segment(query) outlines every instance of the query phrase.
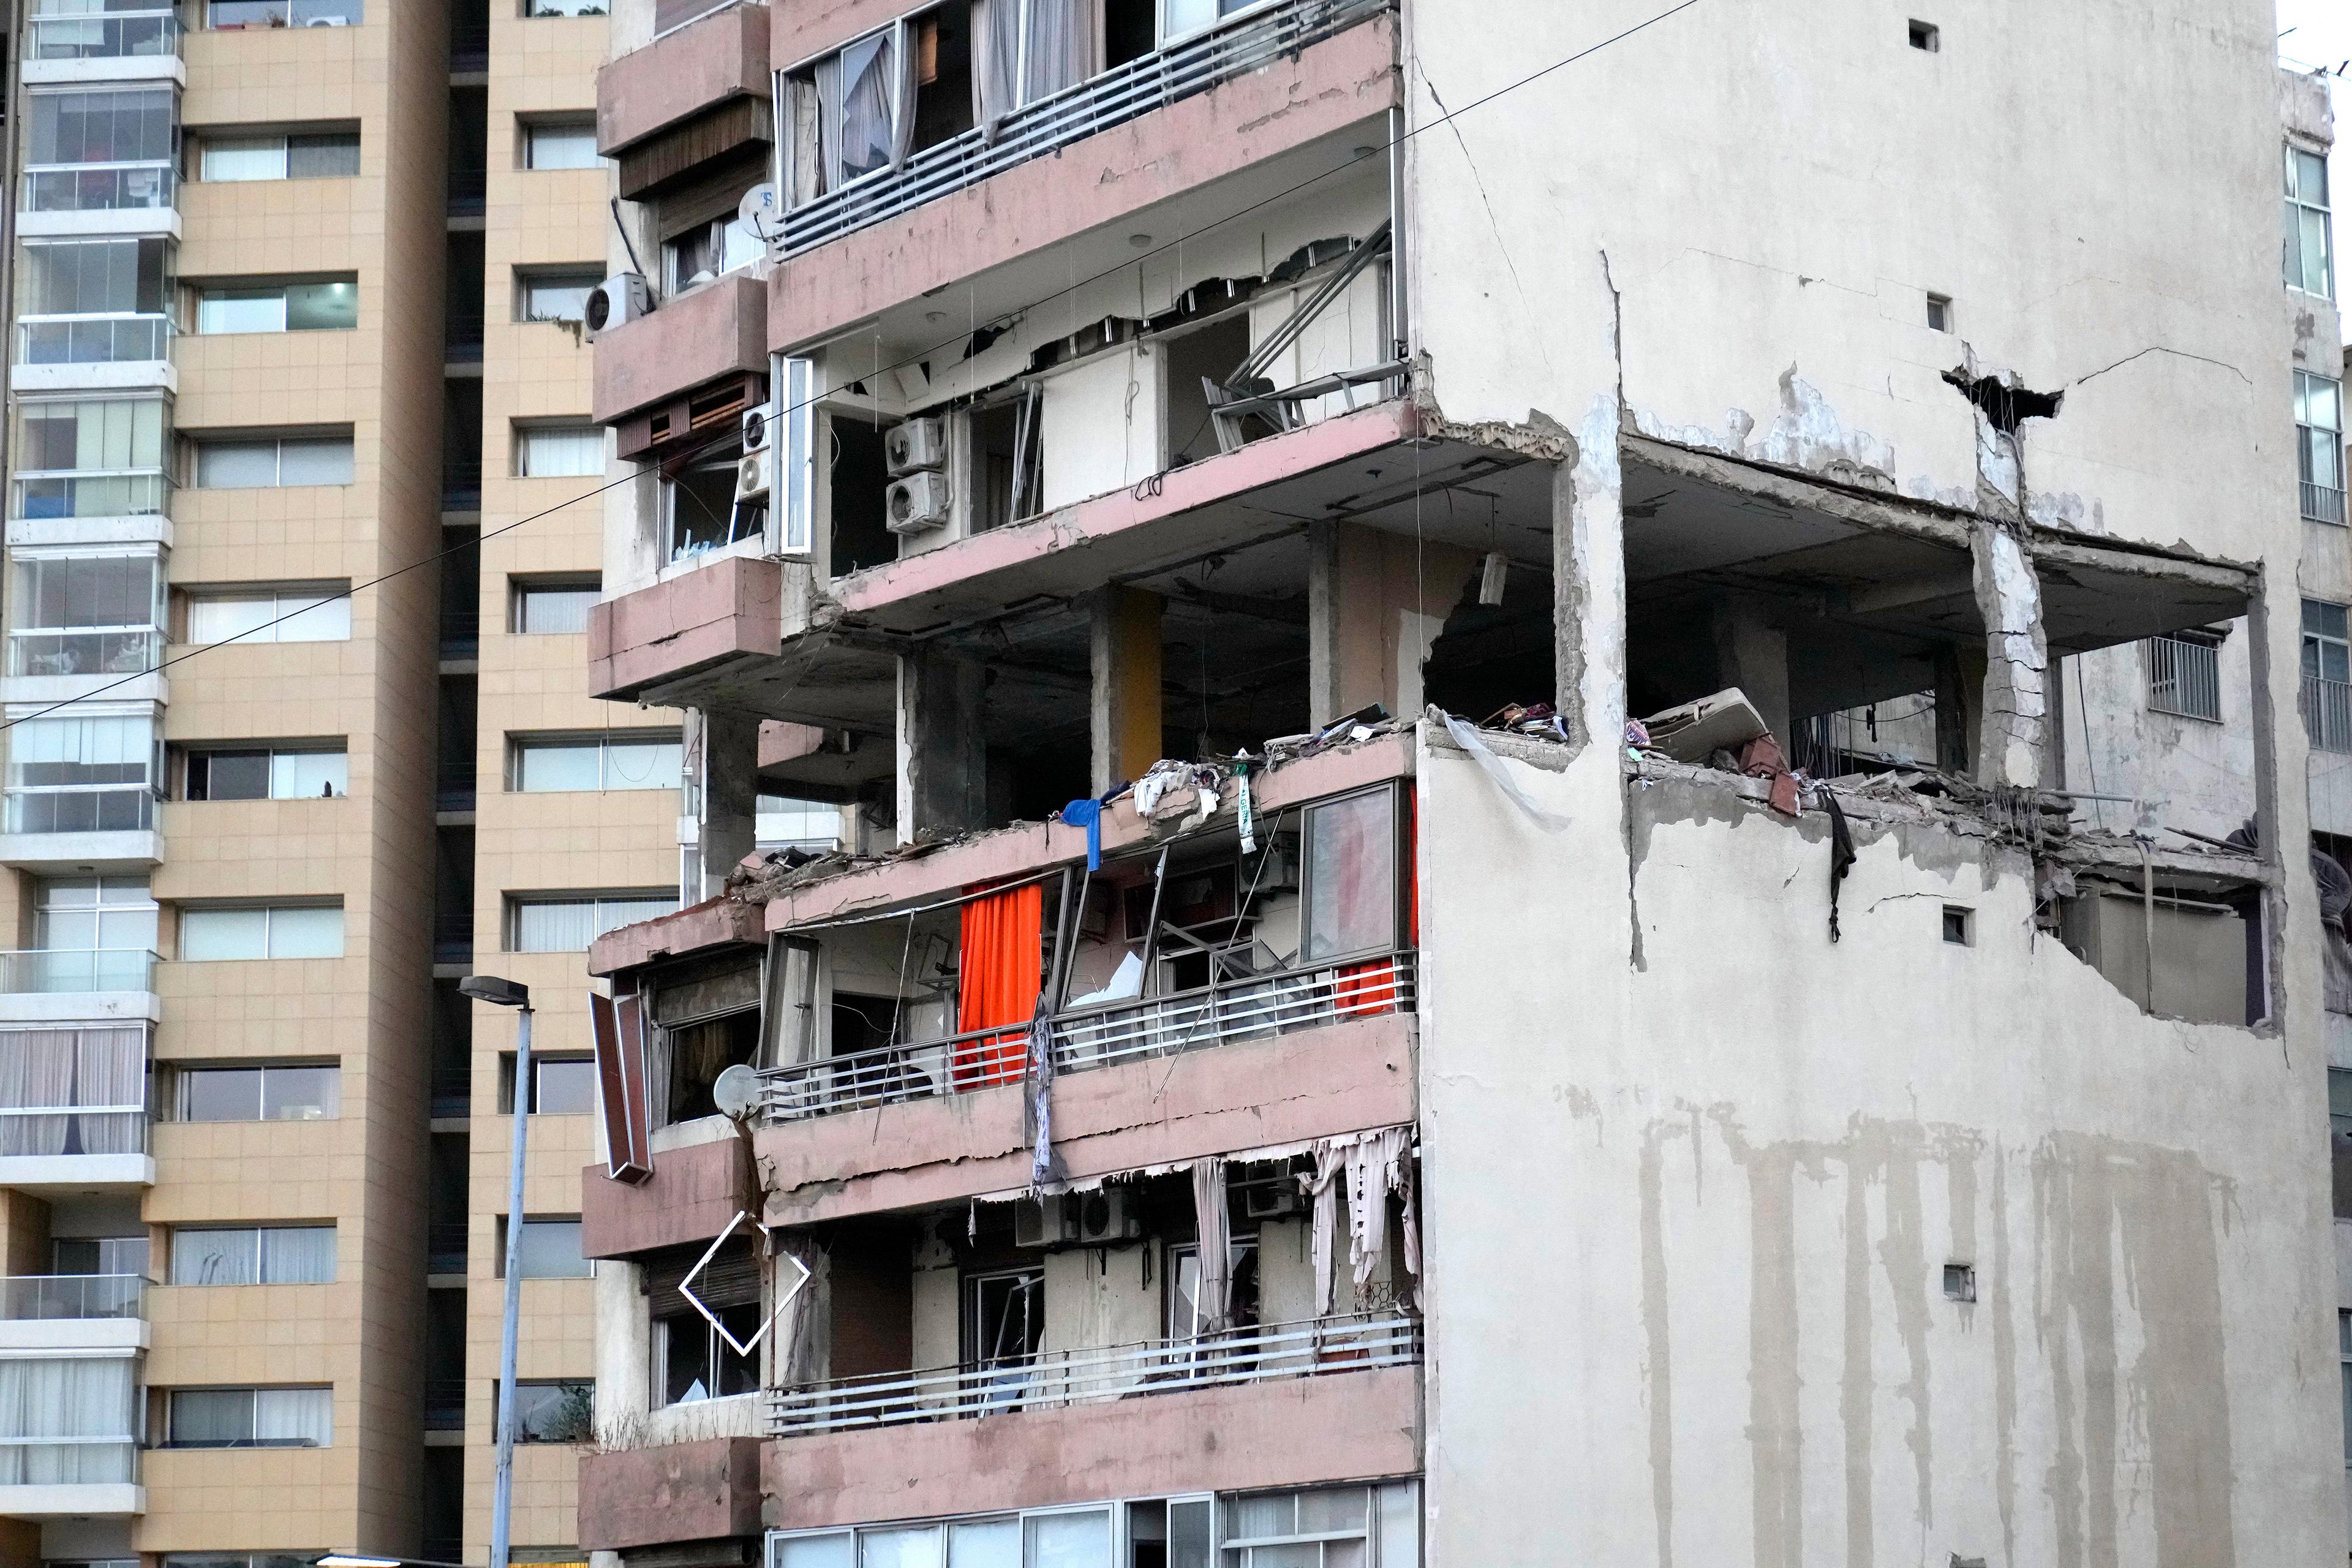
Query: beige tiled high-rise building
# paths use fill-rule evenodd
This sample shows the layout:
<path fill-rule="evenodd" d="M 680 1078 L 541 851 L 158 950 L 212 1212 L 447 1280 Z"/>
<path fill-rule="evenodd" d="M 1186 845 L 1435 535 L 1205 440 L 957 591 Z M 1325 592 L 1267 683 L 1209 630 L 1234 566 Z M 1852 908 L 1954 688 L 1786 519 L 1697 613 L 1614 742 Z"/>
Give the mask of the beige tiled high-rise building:
<path fill-rule="evenodd" d="M 539 1005 L 525 1260 L 522 1412 L 513 1535 L 518 1560 L 575 1556 L 573 1475 L 592 1363 L 590 1289 L 577 1240 L 578 1171 L 593 1156 L 582 950 L 601 927 L 676 905 L 680 737 L 676 715 L 589 699 L 582 625 L 600 582 L 603 452 L 578 316 L 612 230 L 593 118 L 608 26 L 598 0 L 27 0 L 10 57 L 11 344 L 0 927 L 0 1563 L 254 1564 L 340 1549 L 479 1563 L 488 1548 L 512 1071 L 512 1014 L 476 1014 L 455 987 L 470 972 L 524 981 Z"/>

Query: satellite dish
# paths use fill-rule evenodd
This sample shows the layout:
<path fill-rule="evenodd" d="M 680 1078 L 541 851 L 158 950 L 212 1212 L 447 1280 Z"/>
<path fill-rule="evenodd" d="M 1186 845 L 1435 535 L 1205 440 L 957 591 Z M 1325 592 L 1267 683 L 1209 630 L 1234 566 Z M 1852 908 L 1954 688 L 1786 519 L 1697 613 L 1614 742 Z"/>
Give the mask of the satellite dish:
<path fill-rule="evenodd" d="M 712 1097 L 719 1111 L 732 1119 L 741 1121 L 755 1111 L 761 1099 L 761 1086 L 758 1072 L 750 1066 L 739 1064 L 724 1068 L 713 1083 Z"/>
<path fill-rule="evenodd" d="M 753 186 L 740 200 L 738 210 L 738 221 L 764 242 L 772 242 L 781 235 L 781 213 L 776 186 L 772 183 L 762 183 Z"/>

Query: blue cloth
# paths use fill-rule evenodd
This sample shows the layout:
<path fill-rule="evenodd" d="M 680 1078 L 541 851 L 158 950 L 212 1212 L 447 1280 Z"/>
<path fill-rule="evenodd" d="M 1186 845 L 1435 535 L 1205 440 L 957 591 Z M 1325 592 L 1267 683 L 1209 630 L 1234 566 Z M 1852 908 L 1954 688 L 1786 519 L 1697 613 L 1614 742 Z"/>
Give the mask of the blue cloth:
<path fill-rule="evenodd" d="M 1101 856 L 1101 803 L 1094 798 L 1072 801 L 1062 809 L 1061 817 L 1066 824 L 1085 826 L 1087 832 L 1087 870 L 1099 870 Z"/>

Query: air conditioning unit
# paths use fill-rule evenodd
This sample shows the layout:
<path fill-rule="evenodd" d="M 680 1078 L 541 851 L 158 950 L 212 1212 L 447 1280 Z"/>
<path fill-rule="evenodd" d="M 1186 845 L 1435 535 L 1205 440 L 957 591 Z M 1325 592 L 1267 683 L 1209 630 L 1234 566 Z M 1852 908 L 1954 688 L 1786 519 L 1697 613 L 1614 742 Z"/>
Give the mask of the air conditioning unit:
<path fill-rule="evenodd" d="M 771 405 L 761 405 L 743 410 L 741 417 L 741 444 L 746 454 L 761 450 L 769 445 L 771 428 L 774 416 Z"/>
<path fill-rule="evenodd" d="M 1297 1214 L 1303 1209 L 1303 1195 L 1295 1178 L 1286 1175 L 1271 1181 L 1246 1184 L 1242 1188 L 1245 1217 L 1260 1221 L 1276 1219 Z"/>
<path fill-rule="evenodd" d="M 646 277 L 636 273 L 619 273 L 608 279 L 590 293 L 583 314 L 587 333 L 592 338 L 649 314 L 652 306 Z"/>
<path fill-rule="evenodd" d="M 1076 1238 L 1069 1204 L 1064 1196 L 1049 1196 L 1042 1199 L 1024 1200 L 1014 1205 L 1014 1245 L 1025 1247 L 1045 1247 L 1064 1245 Z"/>
<path fill-rule="evenodd" d="M 934 471 L 917 471 L 893 481 L 887 491 L 887 526 L 895 534 L 910 535 L 945 526 L 950 521 L 950 494 L 945 474 Z"/>
<path fill-rule="evenodd" d="M 886 460 L 890 477 L 898 478 L 919 471 L 942 469 L 947 458 L 946 420 L 937 416 L 908 419 L 884 433 Z"/>
<path fill-rule="evenodd" d="M 1134 1238 L 1141 1234 L 1140 1216 L 1132 1209 L 1127 1191 L 1107 1187 L 1073 1194 L 1064 1200 L 1071 1214 L 1075 1239 L 1079 1245 L 1100 1246 Z"/>
<path fill-rule="evenodd" d="M 766 449 L 748 452 L 740 461 L 734 499 L 739 502 L 764 499 L 770 491 L 773 453 Z"/>

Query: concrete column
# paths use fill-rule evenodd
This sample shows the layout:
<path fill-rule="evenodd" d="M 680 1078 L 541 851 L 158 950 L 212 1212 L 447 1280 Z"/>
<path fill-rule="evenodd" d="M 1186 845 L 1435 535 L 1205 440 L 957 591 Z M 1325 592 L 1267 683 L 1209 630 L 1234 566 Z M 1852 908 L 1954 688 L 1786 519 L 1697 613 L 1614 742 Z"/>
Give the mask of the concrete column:
<path fill-rule="evenodd" d="M 1713 626 L 1719 679 L 1726 686 L 1738 686 L 1786 752 L 1793 747 L 1786 633 L 1766 618 L 1762 605 L 1744 595 L 1732 595 L 1714 605 Z"/>
<path fill-rule="evenodd" d="M 1308 583 L 1309 660 L 1308 700 L 1310 727 L 1321 727 L 1340 713 L 1339 686 L 1337 562 L 1339 523 L 1319 520 L 1307 524 L 1309 560 Z"/>
<path fill-rule="evenodd" d="M 1985 665 L 1984 649 L 1972 644 L 1939 647 L 1935 661 L 1936 765 L 1948 772 L 1973 775 L 1979 742 Z"/>
<path fill-rule="evenodd" d="M 754 849 L 758 785 L 760 719 L 753 715 L 731 710 L 713 710 L 701 711 L 702 742 L 701 818 L 698 826 L 705 898 L 719 893 L 729 872 Z"/>
<path fill-rule="evenodd" d="M 982 826 L 987 820 L 986 753 L 983 727 L 985 669 L 976 659 L 934 647 L 899 657 L 898 667 L 898 834 L 901 843 L 948 837 Z"/>
<path fill-rule="evenodd" d="M 1141 590 L 1114 585 L 1096 592 L 1089 604 L 1092 695 L 1090 717 L 1092 791 L 1101 796 L 1120 782 L 1139 779 L 1162 753 L 1162 599 Z"/>
<path fill-rule="evenodd" d="M 1309 721 L 1318 727 L 1377 701 L 1395 715 L 1418 710 L 1421 703 L 1421 668 L 1480 560 L 1475 552 L 1346 523 L 1317 522 L 1309 524 Z"/>
<path fill-rule="evenodd" d="M 2046 646 L 2042 620 L 2039 582 L 2030 557 L 2015 534 L 2001 527 L 1979 523 L 1972 542 L 1977 600 L 1986 630 L 1982 717 L 1978 742 L 1975 776 L 1982 785 L 2036 788 L 2042 785 L 2048 716 Z"/>

